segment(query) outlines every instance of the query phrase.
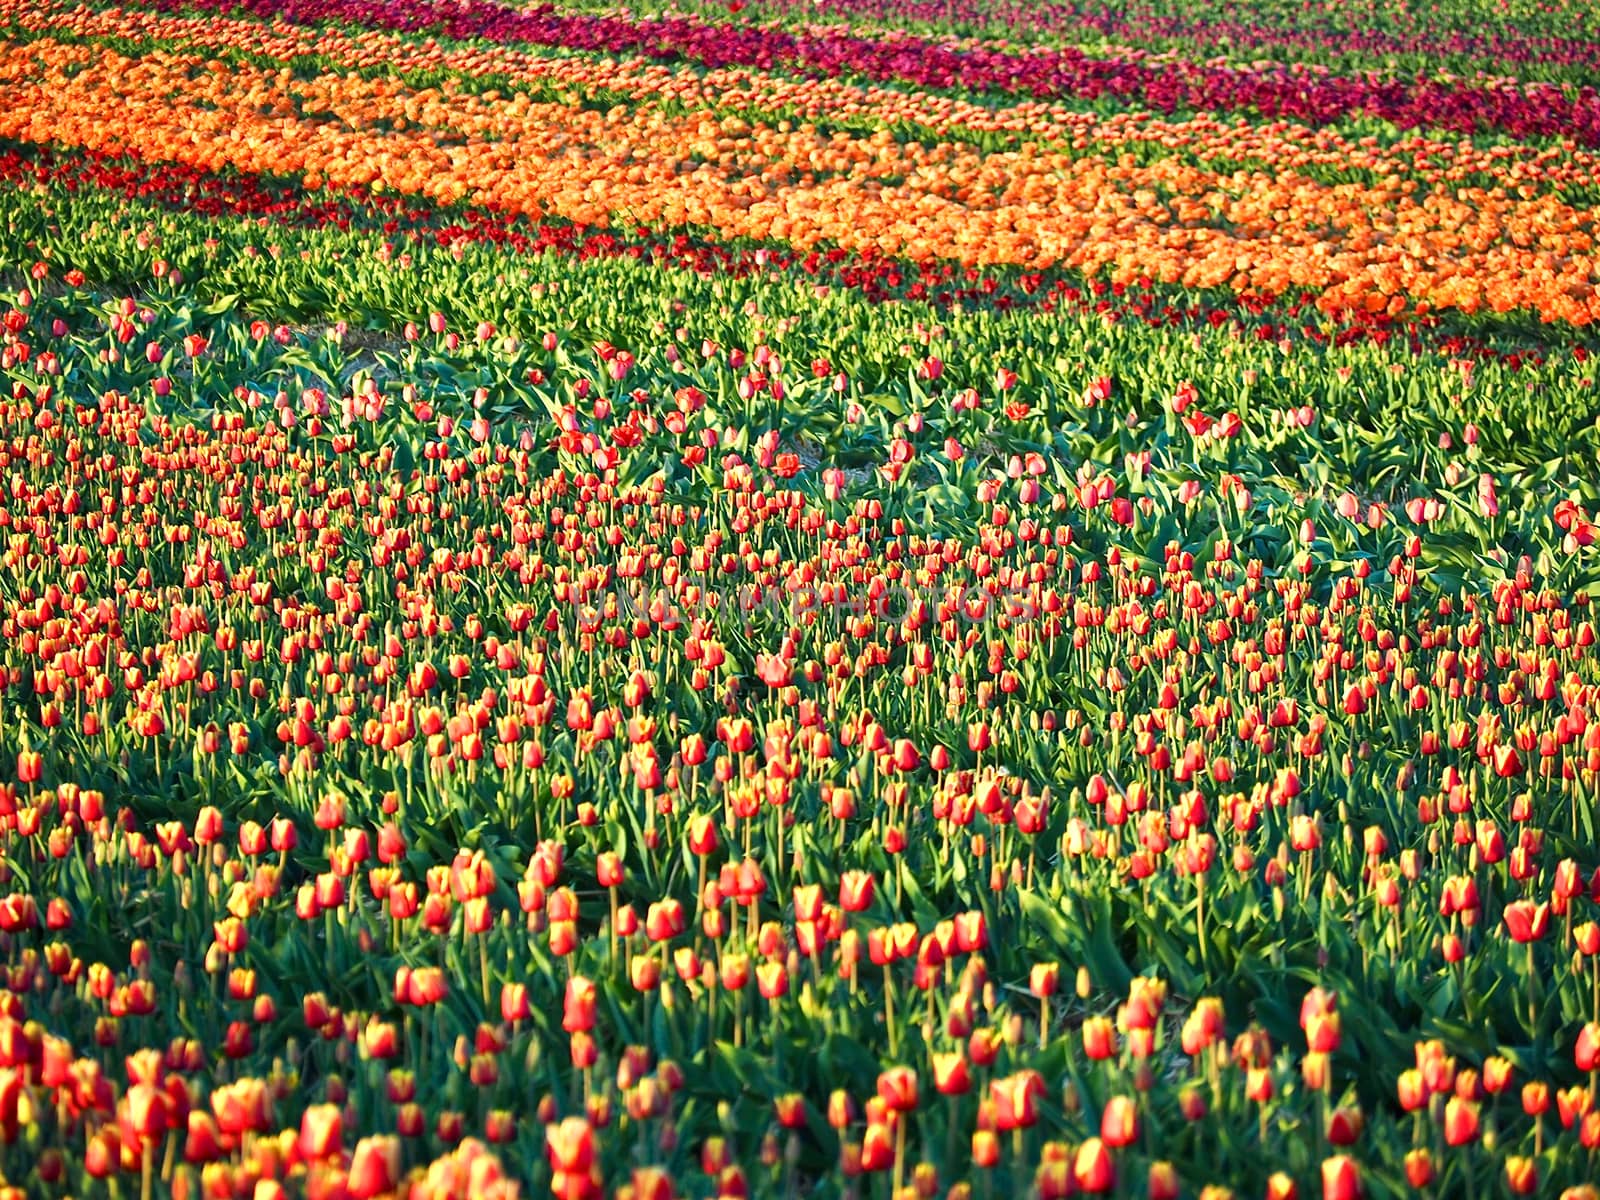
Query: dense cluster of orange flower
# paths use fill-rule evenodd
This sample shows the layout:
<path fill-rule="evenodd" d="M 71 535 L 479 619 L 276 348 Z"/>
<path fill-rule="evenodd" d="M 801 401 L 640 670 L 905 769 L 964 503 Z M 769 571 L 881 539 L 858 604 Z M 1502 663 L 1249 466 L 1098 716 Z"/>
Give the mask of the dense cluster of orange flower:
<path fill-rule="evenodd" d="M 0 136 L 102 149 L 129 149 L 153 160 L 304 176 L 306 182 L 367 185 L 602 225 L 614 220 L 711 227 L 723 236 L 782 239 L 803 248 L 825 243 L 922 259 L 938 256 L 973 265 L 1068 266 L 1129 281 L 1142 276 L 1189 287 L 1230 287 L 1258 292 L 1314 291 L 1327 309 L 1531 310 L 1548 319 L 1586 325 L 1599 312 L 1592 255 L 1595 209 L 1572 206 L 1548 193 L 1512 196 L 1504 186 L 1430 190 L 1396 172 L 1377 181 L 1324 184 L 1295 171 L 1311 151 L 1289 142 L 1281 169 L 1215 170 L 1172 156 L 1142 165 L 1115 151 L 1082 153 L 1032 144 L 986 153 L 965 142 L 900 143 L 886 129 L 863 137 L 788 121 L 761 123 L 703 108 L 686 113 L 649 102 L 600 112 L 517 94 L 472 93 L 449 80 L 435 89 L 332 72 L 307 80 L 192 53 L 156 49 L 136 59 L 43 37 L 0 54 L 8 100 Z M 1235 143 L 1234 155 L 1274 161 L 1270 125 Z"/>
<path fill-rule="evenodd" d="M 92 10 L 66 0 L 40 4 L 24 0 L 0 0 L 0 19 L 24 29 L 69 34 L 75 38 L 151 40 L 200 46 L 226 46 L 280 61 L 313 56 L 357 69 L 383 67 L 401 71 L 448 71 L 470 76 L 492 75 L 521 85 L 558 87 L 587 95 L 618 92 L 634 103 L 773 113 L 819 123 L 909 127 L 959 140 L 974 134 L 1008 135 L 1074 154 L 1131 151 L 1150 157 L 1177 155 L 1203 161 L 1262 163 L 1281 174 L 1315 170 L 1382 175 L 1442 188 L 1484 177 L 1520 195 L 1590 187 L 1600 171 L 1600 155 L 1572 143 L 1532 146 L 1509 141 L 1482 147 L 1467 139 L 1443 140 L 1418 134 L 1384 145 L 1371 135 L 1352 139 L 1335 128 L 1280 119 L 1265 124 L 1240 115 L 1203 114 L 1172 119 L 1137 110 L 1083 111 L 1061 102 L 1024 101 L 995 105 L 920 90 L 805 78 L 742 67 L 691 70 L 643 57 L 601 58 L 491 44 L 447 45 L 379 30 L 301 27 L 288 22 L 215 17 L 179 17 L 111 6 Z"/>

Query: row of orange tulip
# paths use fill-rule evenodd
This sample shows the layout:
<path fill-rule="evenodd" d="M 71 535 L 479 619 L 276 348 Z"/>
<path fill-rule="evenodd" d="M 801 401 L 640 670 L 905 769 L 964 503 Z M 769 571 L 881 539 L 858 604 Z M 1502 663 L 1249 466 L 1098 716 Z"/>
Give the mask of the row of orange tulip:
<path fill-rule="evenodd" d="M 16 98 L 0 128 L 5 136 L 102 148 L 130 147 L 153 159 L 304 175 L 307 181 L 382 185 L 448 202 L 465 198 L 515 212 L 548 213 L 601 226 L 622 215 L 651 224 L 710 226 L 725 236 L 781 239 L 805 248 L 821 244 L 986 265 L 1069 266 L 1127 281 L 1142 276 L 1191 287 L 1230 287 L 1274 294 L 1294 289 L 1316 291 L 1324 308 L 1530 310 L 1548 319 L 1586 324 L 1598 308 L 1590 248 L 1593 213 L 1546 196 L 1516 201 L 1480 188 L 1418 196 L 1403 180 L 1391 186 L 1329 185 L 1263 171 L 1226 175 L 1167 159 L 1144 167 L 1032 150 L 981 153 L 959 145 L 900 145 L 884 132 L 861 139 L 701 113 L 679 116 L 646 107 L 603 114 L 563 105 L 332 75 L 297 83 L 267 71 L 158 51 L 135 61 L 45 39 L 12 50 L 0 67 Z"/>
<path fill-rule="evenodd" d="M 240 18 L 171 16 L 113 5 L 92 9 L 58 0 L 42 6 L 3 0 L 0 18 L 20 29 L 94 39 L 158 40 L 201 47 L 230 47 L 281 61 L 299 57 L 324 58 L 357 70 L 388 66 L 401 71 L 449 71 L 472 77 L 495 76 L 523 86 L 571 88 L 578 94 L 621 94 L 632 103 L 670 103 L 688 109 L 782 114 L 797 123 L 901 125 L 959 140 L 971 134 L 1007 135 L 1064 151 L 1115 158 L 1118 151 L 1163 152 L 1223 163 L 1258 163 L 1285 171 L 1365 172 L 1438 187 L 1489 180 L 1526 198 L 1534 190 L 1589 188 L 1600 168 L 1600 156 L 1571 142 L 1535 146 L 1503 141 L 1484 146 L 1467 139 L 1446 140 L 1419 134 L 1384 145 L 1378 138 L 1281 119 L 1266 122 L 1208 113 L 1177 119 L 1131 110 L 1100 114 L 1057 102 L 1023 100 L 987 106 L 949 95 L 732 67 L 687 71 L 644 58 L 606 58 L 550 53 L 500 44 L 451 45 L 405 38 L 382 30 L 308 29 L 279 20 L 270 24 Z"/>

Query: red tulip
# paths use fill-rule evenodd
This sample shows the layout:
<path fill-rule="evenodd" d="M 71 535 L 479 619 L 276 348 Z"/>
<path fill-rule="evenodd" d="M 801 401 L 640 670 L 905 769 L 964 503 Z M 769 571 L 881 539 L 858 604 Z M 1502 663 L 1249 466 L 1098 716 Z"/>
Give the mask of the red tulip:
<path fill-rule="evenodd" d="M 502 986 L 501 995 L 501 1005 L 502 1019 L 508 1022 L 514 1022 L 527 1019 L 531 1016 L 531 1007 L 527 986 L 521 983 L 507 983 Z"/>
<path fill-rule="evenodd" d="M 1181 1193 L 1181 1180 L 1174 1166 L 1170 1162 L 1158 1161 L 1150 1165 L 1147 1183 L 1147 1200 L 1177 1200 Z"/>
<path fill-rule="evenodd" d="M 36 783 L 41 777 L 42 771 L 42 756 L 38 751 L 24 750 L 18 752 L 16 758 L 16 775 L 18 782 L 26 784 Z"/>
<path fill-rule="evenodd" d="M 594 1163 L 595 1149 L 593 1130 L 588 1122 L 578 1117 L 568 1117 L 558 1124 L 550 1126 L 546 1131 L 547 1157 L 554 1171 L 586 1176 Z"/>
<path fill-rule="evenodd" d="M 601 887 L 609 888 L 619 887 L 623 882 L 625 874 L 621 859 L 617 853 L 607 851 L 597 856 L 596 865 L 597 881 Z"/>
<path fill-rule="evenodd" d="M 1508 932 L 1515 942 L 1526 943 L 1542 939 L 1547 931 L 1550 912 L 1548 903 L 1534 903 L 1530 901 L 1522 900 L 1506 905 L 1503 914 L 1503 919 Z"/>
<path fill-rule="evenodd" d="M 1117 1149 L 1131 1144 L 1138 1138 L 1139 1124 L 1137 1106 L 1131 1098 L 1124 1096 L 1112 1096 L 1107 1102 L 1103 1111 L 1101 1127 L 1101 1140 L 1107 1145 Z"/>
<path fill-rule="evenodd" d="M 1338 1049 L 1341 1041 L 1341 1023 L 1339 1014 L 1336 1012 L 1314 1013 L 1306 1021 L 1305 1027 L 1309 1051 L 1317 1053 L 1332 1053 Z"/>
<path fill-rule="evenodd" d="M 653 943 L 666 941 L 683 933 L 686 926 L 686 918 L 683 906 L 677 899 L 669 899 L 651 904 L 647 910 L 645 925 L 646 935 Z"/>
<path fill-rule="evenodd" d="M 915 1071 L 908 1067 L 892 1067 L 880 1073 L 877 1083 L 877 1094 L 892 1111 L 903 1112 L 917 1108 L 919 1094 L 918 1079 Z"/>
<path fill-rule="evenodd" d="M 195 1110 L 188 1113 L 183 1153 L 185 1161 L 191 1163 L 207 1163 L 222 1157 L 224 1153 L 220 1131 L 212 1115 L 201 1110 Z"/>
<path fill-rule="evenodd" d="M 401 1150 L 398 1138 L 391 1136 L 376 1136 L 366 1138 L 358 1142 L 352 1154 L 347 1180 L 350 1195 L 356 1200 L 368 1200 L 394 1190 L 400 1182 Z"/>
<path fill-rule="evenodd" d="M 124 1118 L 122 1124 L 124 1141 L 138 1140 L 148 1144 L 160 1139 L 168 1131 L 170 1099 L 163 1090 L 149 1082 L 141 1082 L 129 1088 L 124 1100 Z"/>
<path fill-rule="evenodd" d="M 893 1133 L 887 1125 L 875 1122 L 868 1124 L 861 1145 L 860 1169 L 865 1172 L 877 1172 L 887 1170 L 894 1164 L 894 1140 Z"/>
<path fill-rule="evenodd" d="M 863 912 L 872 905 L 874 897 L 874 878 L 871 872 L 862 870 L 851 870 L 845 872 L 841 878 L 840 889 L 840 907 L 846 912 Z"/>
<path fill-rule="evenodd" d="M 1434 1179 L 1434 1169 L 1431 1156 L 1426 1148 L 1418 1148 L 1407 1152 L 1404 1161 L 1404 1167 L 1408 1182 L 1415 1189 L 1420 1190 L 1428 1186 Z"/>
<path fill-rule="evenodd" d="M 702 857 L 715 853 L 720 843 L 714 820 L 710 816 L 698 815 L 690 819 L 688 839 L 691 852 Z"/>
<path fill-rule="evenodd" d="M 1575 1062 L 1578 1069 L 1585 1072 L 1600 1069 L 1600 1023 L 1590 1022 L 1584 1025 L 1577 1039 L 1574 1052 Z"/>
<path fill-rule="evenodd" d="M 1045 1091 L 1043 1077 L 1036 1071 L 1025 1070 L 990 1083 L 990 1097 L 994 1107 L 995 1127 L 1001 1132 L 1031 1127 L 1038 1121 L 1038 1101 Z"/>
<path fill-rule="evenodd" d="M 908 772 L 916 770 L 921 764 L 921 755 L 913 743 L 904 738 L 895 740 L 892 757 L 895 770 L 902 772 Z"/>
<path fill-rule="evenodd" d="M 597 997 L 598 993 L 595 984 L 584 976 L 573 976 L 567 981 L 563 1010 L 563 1029 L 568 1032 L 586 1032 L 594 1028 Z"/>
<path fill-rule="evenodd" d="M 1539 1175 L 1536 1160 L 1530 1157 L 1513 1155 L 1507 1157 L 1505 1165 L 1505 1177 L 1509 1190 L 1516 1195 L 1532 1195 L 1539 1187 Z"/>
<path fill-rule="evenodd" d="M 1479 1134 L 1479 1107 L 1474 1103 L 1453 1096 L 1447 1101 L 1444 1118 L 1444 1132 L 1446 1141 L 1450 1146 L 1457 1147 L 1476 1140 Z"/>
<path fill-rule="evenodd" d="M 1109 1017 L 1091 1017 L 1084 1020 L 1081 1030 L 1085 1055 L 1092 1060 L 1101 1060 L 1113 1057 L 1117 1052 L 1117 1038 L 1115 1026 Z"/>
<path fill-rule="evenodd" d="M 315 1161 L 321 1161 L 338 1154 L 342 1147 L 342 1117 L 339 1107 L 334 1104 L 311 1105 L 303 1114 L 298 1142 L 298 1150 L 302 1157 Z"/>
<path fill-rule="evenodd" d="M 960 1052 L 950 1053 L 934 1052 L 931 1057 L 935 1089 L 942 1095 L 962 1095 L 971 1090 L 972 1082 L 965 1057 Z"/>
<path fill-rule="evenodd" d="M 1074 1161 L 1073 1176 L 1079 1188 L 1086 1192 L 1097 1194 L 1111 1191 L 1116 1186 L 1116 1165 L 1110 1153 L 1099 1138 L 1090 1137 L 1078 1147 Z"/>
<path fill-rule="evenodd" d="M 993 1130 L 980 1129 L 974 1132 L 971 1139 L 971 1158 L 975 1166 L 985 1169 L 993 1168 L 999 1163 L 1001 1150 L 999 1138 Z"/>

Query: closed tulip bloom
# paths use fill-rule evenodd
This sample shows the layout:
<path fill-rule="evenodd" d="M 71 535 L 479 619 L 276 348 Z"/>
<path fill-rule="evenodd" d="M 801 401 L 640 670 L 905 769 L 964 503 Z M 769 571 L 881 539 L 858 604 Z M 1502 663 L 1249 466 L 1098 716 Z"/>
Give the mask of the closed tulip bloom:
<path fill-rule="evenodd" d="M 636 991 L 644 992 L 653 991 L 659 986 L 662 972 L 661 963 L 656 959 L 637 954 L 629 963 L 630 982 Z"/>
<path fill-rule="evenodd" d="M 436 1004 L 442 1000 L 447 992 L 446 978 L 442 969 L 435 967 L 425 967 L 411 970 L 408 976 L 404 1003 L 422 1007 Z M 399 988 L 399 978 L 397 974 L 397 993 Z"/>
<path fill-rule="evenodd" d="M 699 856 L 707 856 L 714 853 L 720 845 L 720 841 L 714 820 L 710 816 L 698 815 L 691 818 L 689 825 L 688 839 L 691 852 Z"/>
<path fill-rule="evenodd" d="M 962 1095 L 971 1090 L 972 1082 L 966 1059 L 960 1052 L 948 1053 L 934 1052 L 931 1057 L 935 1088 L 942 1095 Z"/>
<path fill-rule="evenodd" d="M 310 1106 L 303 1114 L 298 1142 L 298 1150 L 302 1157 L 315 1161 L 321 1161 L 336 1155 L 342 1147 L 342 1117 L 339 1106 L 332 1104 Z"/>
<path fill-rule="evenodd" d="M 1117 1052 L 1117 1038 L 1115 1026 L 1109 1017 L 1092 1017 L 1085 1020 L 1081 1029 L 1085 1055 L 1092 1060 L 1103 1060 L 1113 1057 Z"/>
<path fill-rule="evenodd" d="M 1344 1106 L 1331 1113 L 1328 1118 L 1326 1136 L 1330 1144 L 1337 1146 L 1349 1146 L 1355 1143 L 1364 1127 L 1364 1116 L 1358 1106 Z"/>
<path fill-rule="evenodd" d="M 1025 1070 L 991 1083 L 990 1094 L 996 1128 L 1002 1132 L 1031 1127 L 1038 1121 L 1038 1103 L 1045 1090 L 1043 1078 L 1037 1071 Z"/>
<path fill-rule="evenodd" d="M 1305 1028 L 1309 1050 L 1318 1053 L 1332 1053 L 1338 1049 L 1341 1041 L 1341 1021 L 1338 1012 L 1314 1013 L 1307 1021 Z"/>
<path fill-rule="evenodd" d="M 1101 1138 L 1109 1147 L 1120 1148 L 1131 1144 L 1138 1138 L 1139 1122 L 1136 1103 L 1128 1096 L 1113 1096 L 1107 1102 L 1103 1111 L 1101 1127 Z"/>
<path fill-rule="evenodd" d="M 877 1083 L 877 1094 L 889 1109 L 898 1112 L 910 1111 L 916 1108 L 919 1100 L 919 1087 L 916 1072 L 908 1067 L 893 1067 L 880 1073 Z"/>
<path fill-rule="evenodd" d="M 514 1022 L 527 1019 L 531 1016 L 531 1006 L 527 986 L 521 983 L 507 983 L 502 986 L 501 995 L 501 1005 L 502 1019 L 508 1022 Z"/>
<path fill-rule="evenodd" d="M 1593 1108 L 1594 1096 L 1587 1088 L 1573 1086 L 1558 1090 L 1556 1094 L 1558 1116 L 1563 1127 L 1570 1129 L 1585 1117 Z"/>
<path fill-rule="evenodd" d="M 1545 936 L 1548 928 L 1550 912 L 1549 904 L 1520 900 L 1507 905 L 1503 913 L 1503 921 L 1510 936 L 1515 942 L 1524 943 L 1540 940 Z"/>
<path fill-rule="evenodd" d="M 223 1155 L 221 1135 L 214 1116 L 202 1110 L 193 1110 L 188 1114 L 183 1153 L 186 1162 L 195 1164 L 215 1161 Z"/>
<path fill-rule="evenodd" d="M 841 878 L 840 887 L 840 908 L 847 912 L 861 912 L 871 907 L 874 898 L 875 886 L 874 876 L 871 872 L 863 870 L 851 870 L 845 872 Z"/>
<path fill-rule="evenodd" d="M 17 753 L 16 760 L 16 775 L 18 782 L 28 784 L 36 783 L 42 776 L 42 754 L 36 751 L 24 750 Z"/>
<path fill-rule="evenodd" d="M 968 953 L 985 950 L 988 944 L 986 920 L 982 911 L 969 911 L 957 915 L 954 919 L 956 935 L 956 945 L 959 952 Z"/>
<path fill-rule="evenodd" d="M 1458 1147 L 1477 1140 L 1480 1126 L 1478 1104 L 1453 1096 L 1447 1101 L 1444 1117 L 1444 1131 L 1446 1142 L 1453 1147 Z"/>
<path fill-rule="evenodd" d="M 847 1129 L 856 1119 L 856 1105 L 849 1093 L 841 1089 L 835 1089 L 830 1095 L 827 1110 L 827 1119 L 830 1126 L 836 1130 Z"/>
<path fill-rule="evenodd" d="M 770 1000 L 775 999 L 787 994 L 789 985 L 787 969 L 783 963 L 770 961 L 757 964 L 756 971 L 758 989 L 763 997 Z"/>
<path fill-rule="evenodd" d="M 653 942 L 665 941 L 682 934 L 686 926 L 686 918 L 684 908 L 681 902 L 675 899 L 668 899 L 658 902 L 652 903 L 647 910 L 645 924 L 646 936 Z"/>
<path fill-rule="evenodd" d="M 1397 1096 L 1401 1108 L 1408 1112 L 1415 1111 L 1426 1104 L 1430 1095 L 1421 1072 L 1413 1067 L 1401 1072 L 1397 1080 Z"/>
<path fill-rule="evenodd" d="M 748 985 L 750 974 L 750 961 L 748 955 L 738 954 L 728 954 L 723 959 L 720 970 L 720 979 L 723 988 L 731 993 L 743 990 Z"/>
<path fill-rule="evenodd" d="M 889 1126 L 877 1123 L 871 1123 L 867 1126 L 861 1145 L 860 1167 L 863 1172 L 875 1172 L 887 1170 L 894 1164 L 894 1136 Z"/>
<path fill-rule="evenodd" d="M 1505 1165 L 1505 1177 L 1508 1188 L 1514 1195 L 1532 1195 L 1539 1187 L 1539 1174 L 1536 1160 L 1530 1157 L 1513 1155 L 1507 1157 Z"/>
<path fill-rule="evenodd" d="M 1415 1189 L 1421 1189 L 1429 1185 L 1433 1180 L 1435 1172 L 1430 1152 L 1424 1148 L 1418 1148 L 1407 1152 L 1404 1161 L 1404 1168 L 1408 1182 Z"/>
<path fill-rule="evenodd" d="M 1074 1159 L 1073 1176 L 1080 1189 L 1093 1195 L 1111 1191 L 1116 1186 L 1116 1166 L 1110 1152 L 1099 1138 L 1091 1137 L 1079 1146 Z"/>
<path fill-rule="evenodd" d="M 358 1142 L 351 1156 L 347 1185 L 354 1200 L 368 1200 L 392 1191 L 397 1187 L 400 1179 L 401 1147 L 397 1137 L 386 1135 L 366 1138 Z"/>
<path fill-rule="evenodd" d="M 125 1098 L 124 1139 L 129 1140 L 136 1138 L 147 1143 L 157 1141 L 168 1131 L 170 1099 L 163 1090 L 149 1082 L 141 1082 L 129 1088 Z"/>
<path fill-rule="evenodd" d="M 1147 1184 L 1147 1200 L 1177 1200 L 1181 1193 L 1181 1180 L 1174 1166 L 1167 1161 L 1156 1161 L 1150 1166 Z"/>
<path fill-rule="evenodd" d="M 1577 1039 L 1574 1052 L 1575 1064 L 1580 1071 L 1588 1072 L 1600 1068 L 1600 1023 L 1590 1022 L 1584 1025 Z"/>
<path fill-rule="evenodd" d="M 563 1007 L 563 1029 L 568 1032 L 587 1032 L 594 1027 L 598 990 L 592 981 L 582 976 L 574 976 L 567 981 Z"/>
<path fill-rule="evenodd" d="M 993 1130 L 980 1129 L 974 1132 L 971 1139 L 971 1157 L 975 1166 L 985 1169 L 993 1168 L 999 1162 L 1001 1150 L 1000 1140 Z"/>
<path fill-rule="evenodd" d="M 547 1155 L 550 1165 L 555 1171 L 573 1174 L 586 1174 L 594 1163 L 595 1147 L 593 1130 L 587 1121 L 578 1117 L 568 1117 L 556 1125 L 551 1126 L 546 1130 Z"/>
<path fill-rule="evenodd" d="M 225 1085 L 211 1092 L 210 1102 L 220 1130 L 227 1135 L 236 1137 L 246 1132 L 259 1132 L 265 1130 L 272 1121 L 272 1103 L 270 1093 L 264 1081 L 252 1078 Z"/>
<path fill-rule="evenodd" d="M 1483 1088 L 1490 1094 L 1498 1094 L 1509 1089 L 1513 1079 L 1514 1065 L 1507 1059 L 1500 1056 L 1491 1056 L 1483 1063 Z"/>

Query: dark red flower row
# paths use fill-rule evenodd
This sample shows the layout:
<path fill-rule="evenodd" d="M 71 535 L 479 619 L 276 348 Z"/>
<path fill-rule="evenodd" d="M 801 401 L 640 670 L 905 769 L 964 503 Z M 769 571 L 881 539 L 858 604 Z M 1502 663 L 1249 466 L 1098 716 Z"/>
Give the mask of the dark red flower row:
<path fill-rule="evenodd" d="M 1018 53 L 986 47 L 963 47 L 917 36 L 870 37 L 830 28 L 801 32 L 771 27 L 719 25 L 683 17 L 639 18 L 558 11 L 549 5 L 519 12 L 485 3 L 464 4 L 451 0 L 150 0 L 157 11 L 243 11 L 302 24 L 328 22 L 409 32 L 435 31 L 456 39 L 528 43 L 584 51 L 690 61 L 713 67 L 740 66 L 913 83 L 925 87 L 1016 93 L 1040 99 L 1115 100 L 1161 111 L 1246 111 L 1321 125 L 1364 114 L 1407 128 L 1433 128 L 1461 133 L 1502 132 L 1520 138 L 1561 137 L 1600 147 L 1600 91 L 1587 87 L 1573 95 L 1552 85 L 1472 84 L 1429 79 L 1331 75 L 1297 64 L 1260 69 L 1157 60 L 1140 55 L 1094 57 L 1072 47 Z"/>
<path fill-rule="evenodd" d="M 1497 70 L 1530 65 L 1564 68 L 1592 76 L 1600 72 L 1600 44 L 1590 38 L 1548 35 L 1508 29 L 1488 31 L 1450 27 L 1446 20 L 1396 6 L 1386 14 L 1386 25 L 1362 23 L 1361 15 L 1334 4 L 1296 8 L 1290 24 L 1277 23 L 1271 12 L 1236 9 L 1234 19 L 1221 15 L 1222 5 L 1204 4 L 1182 15 L 1150 4 L 1076 0 L 880 0 L 762 0 L 756 7 L 765 15 L 787 15 L 814 23 L 837 19 L 903 26 L 908 23 L 945 28 L 986 28 L 1034 39 L 1040 30 L 1067 40 L 1081 40 L 1087 30 L 1121 44 L 1142 46 L 1178 42 L 1209 52 L 1215 47 L 1285 49 L 1325 59 L 1335 55 L 1361 55 L 1379 59 L 1410 54 L 1434 60 L 1471 59 L 1495 64 Z"/>

